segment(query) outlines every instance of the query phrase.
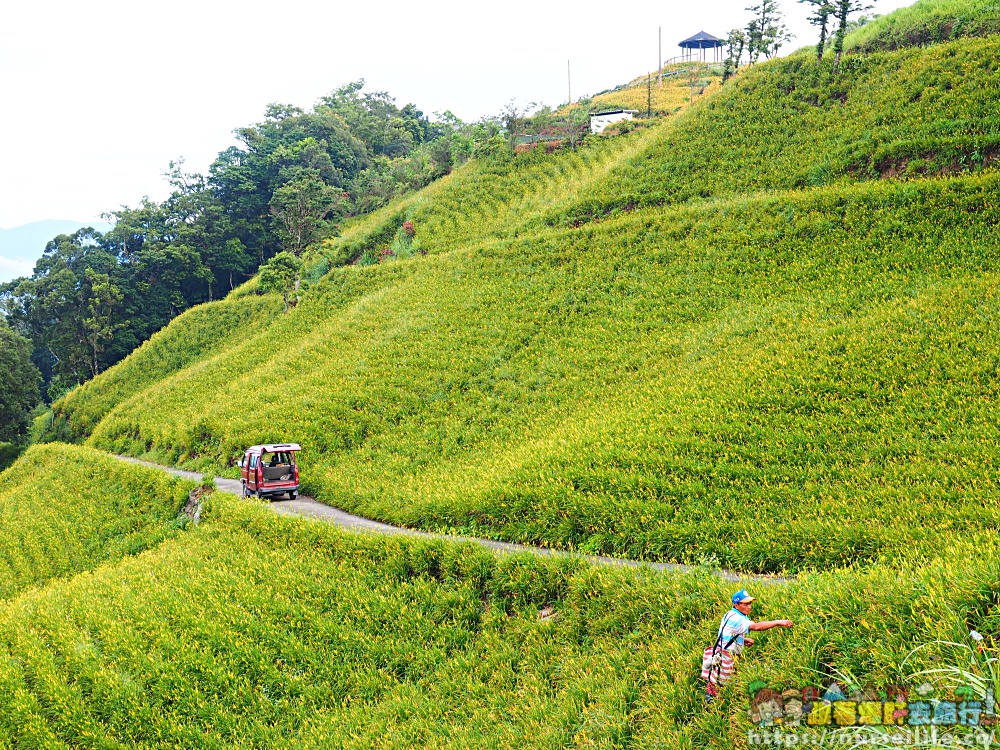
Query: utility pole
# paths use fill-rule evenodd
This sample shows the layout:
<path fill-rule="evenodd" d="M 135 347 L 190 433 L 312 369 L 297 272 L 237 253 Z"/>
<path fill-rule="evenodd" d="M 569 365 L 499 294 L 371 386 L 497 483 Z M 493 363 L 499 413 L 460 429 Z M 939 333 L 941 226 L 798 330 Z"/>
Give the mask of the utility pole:
<path fill-rule="evenodd" d="M 568 97 L 568 103 L 572 105 L 571 85 L 570 60 L 567 60 L 567 75 Z"/>
<path fill-rule="evenodd" d="M 662 70 L 663 66 L 662 55 L 662 27 L 658 27 L 658 87 L 662 89 Z"/>

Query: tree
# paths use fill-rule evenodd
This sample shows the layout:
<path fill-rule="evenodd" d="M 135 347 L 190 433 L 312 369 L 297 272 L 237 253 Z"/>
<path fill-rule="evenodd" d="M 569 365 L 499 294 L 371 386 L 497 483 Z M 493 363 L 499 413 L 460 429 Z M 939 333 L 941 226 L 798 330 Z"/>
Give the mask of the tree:
<path fill-rule="evenodd" d="M 848 28 L 850 16 L 871 9 L 873 5 L 864 3 L 863 0 L 833 0 L 834 12 L 837 23 L 837 30 L 834 37 L 834 47 L 835 57 L 833 69 L 834 74 L 838 71 L 843 50 L 844 40 Z"/>
<path fill-rule="evenodd" d="M 81 382 L 115 364 L 183 310 L 219 296 L 219 290 L 230 290 L 283 249 L 295 254 L 333 230 L 339 218 L 373 210 L 405 192 L 421 188 L 480 151 L 476 147 L 501 131 L 493 119 L 467 125 L 447 111 L 431 123 L 413 103 L 400 107 L 386 92 L 364 92 L 363 80 L 339 88 L 309 111 L 283 104 L 269 104 L 262 121 L 235 131 L 240 144 L 221 151 L 206 175 L 185 172 L 181 161 L 171 163 L 165 173 L 172 192 L 162 203 L 147 199 L 104 215 L 114 224 L 106 234 L 87 229 L 52 239 L 30 277 L 0 284 L 0 309 L 13 332 L 32 341 L 32 357 L 49 394 Z M 498 147 L 509 154 L 501 138 Z"/>
<path fill-rule="evenodd" d="M 745 48 L 747 44 L 747 37 L 746 32 L 742 29 L 734 29 L 729 32 L 726 42 L 727 56 L 724 62 L 724 67 L 723 76 L 724 82 L 730 78 L 739 69 Z"/>
<path fill-rule="evenodd" d="M 295 179 L 276 189 L 269 204 L 271 213 L 278 225 L 277 232 L 284 249 L 297 256 L 310 244 L 321 237 L 329 228 L 329 219 L 336 214 L 342 193 L 327 185 L 314 173 L 304 172 Z"/>
<path fill-rule="evenodd" d="M 265 293 L 274 292 L 282 294 L 285 305 L 284 311 L 287 313 L 291 305 L 290 301 L 292 293 L 297 287 L 302 265 L 302 260 L 290 252 L 284 251 L 271 258 L 260 270 L 259 277 L 259 289 Z"/>
<path fill-rule="evenodd" d="M 505 133 L 508 144 L 512 150 L 516 146 L 518 136 L 524 132 L 527 121 L 527 116 L 530 106 L 519 106 L 513 98 L 501 109 L 499 119 Z"/>
<path fill-rule="evenodd" d="M 113 284 L 109 275 L 97 273 L 88 267 L 85 271 L 85 281 L 83 298 L 86 303 L 86 316 L 82 321 L 86 340 L 91 357 L 90 362 L 91 375 L 96 377 L 101 371 L 101 358 L 106 344 L 124 324 L 114 322 L 117 309 L 122 300 L 122 295 L 118 287 Z"/>
<path fill-rule="evenodd" d="M 763 0 L 757 5 L 749 6 L 745 9 L 752 13 L 753 17 L 746 27 L 746 48 L 751 64 L 756 63 L 762 54 L 769 59 L 775 55 L 783 44 L 792 37 L 783 20 L 782 14 L 778 6 L 778 0 Z"/>
<path fill-rule="evenodd" d="M 812 13 L 808 19 L 811 24 L 818 27 L 820 31 L 820 35 L 817 47 L 817 61 L 821 62 L 824 53 L 828 38 L 829 28 L 829 24 L 835 13 L 835 7 L 832 0 L 799 0 L 800 3 L 808 4 L 812 9 Z"/>
<path fill-rule="evenodd" d="M 0 383 L 0 442 L 20 443 L 26 433 L 29 423 L 30 413 L 39 400 L 39 386 L 41 378 L 38 369 L 31 360 L 32 345 L 27 339 L 11 330 L 4 317 L 0 314 L 0 369 L 3 373 Z"/>

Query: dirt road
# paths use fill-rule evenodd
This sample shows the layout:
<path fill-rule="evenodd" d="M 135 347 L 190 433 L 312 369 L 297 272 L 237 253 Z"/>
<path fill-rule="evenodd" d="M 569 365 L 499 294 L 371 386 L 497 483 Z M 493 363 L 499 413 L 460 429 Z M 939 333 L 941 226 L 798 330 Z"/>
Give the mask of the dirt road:
<path fill-rule="evenodd" d="M 294 500 L 273 500 L 267 504 L 273 512 L 283 515 L 311 518 L 333 524 L 347 531 L 410 536 L 418 538 L 474 543 L 498 553 L 526 553 L 540 556 L 571 557 L 581 559 L 591 564 L 626 567 L 644 567 L 659 571 L 693 571 L 695 567 L 681 564 L 650 562 L 583 554 L 540 547 L 503 542 L 487 539 L 428 532 L 390 525 L 354 515 L 317 501 L 305 495 L 300 495 Z M 724 580 L 735 582 L 750 582 L 769 584 L 779 584 L 789 582 L 790 578 L 775 576 L 742 574 L 728 570 L 714 570 L 714 574 Z M 173 468 L 124 456 L 117 456 L 120 460 L 162 470 L 176 476 L 199 482 L 205 482 L 203 474 Z M 215 477 L 214 481 L 216 489 L 239 496 L 243 496 L 240 480 Z"/>

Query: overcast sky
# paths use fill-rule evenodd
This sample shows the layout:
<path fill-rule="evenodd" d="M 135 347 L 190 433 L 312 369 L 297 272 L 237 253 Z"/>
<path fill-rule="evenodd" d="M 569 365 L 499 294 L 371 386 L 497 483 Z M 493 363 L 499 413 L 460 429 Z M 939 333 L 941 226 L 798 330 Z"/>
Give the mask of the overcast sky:
<path fill-rule="evenodd" d="M 370 90 L 387 90 L 401 105 L 412 101 L 427 114 L 448 109 L 466 121 L 497 112 L 509 99 L 558 105 L 567 98 L 566 63 L 571 60 L 573 98 L 606 89 L 656 68 L 658 25 L 663 27 L 664 59 L 679 53 L 676 42 L 702 29 L 719 36 L 747 21 L 746 0 L 702 0 L 698 2 L 653 2 L 630 0 L 592 5 L 581 2 L 352 2 L 173 0 L 169 3 L 134 0 L 39 0 L 5 4 L 0 32 L 0 100 L 5 104 L 0 124 L 0 228 L 46 219 L 96 220 L 102 212 L 137 203 L 144 195 L 161 200 L 168 190 L 161 174 L 170 160 L 184 157 L 189 170 L 204 171 L 218 152 L 234 143 L 232 129 L 259 121 L 269 101 L 311 107 L 320 96 L 349 81 L 364 77 Z M 781 0 L 796 38 L 786 51 L 815 42 L 803 5 L 793 0 Z M 882 13 L 908 4 L 910 0 L 880 0 L 876 9 Z"/>

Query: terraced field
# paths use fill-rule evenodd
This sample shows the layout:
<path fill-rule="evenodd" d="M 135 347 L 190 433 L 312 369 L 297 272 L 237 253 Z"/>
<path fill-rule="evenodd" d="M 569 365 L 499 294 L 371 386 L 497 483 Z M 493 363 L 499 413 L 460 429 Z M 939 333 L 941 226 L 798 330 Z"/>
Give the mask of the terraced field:
<path fill-rule="evenodd" d="M 600 747 L 604 748 L 747 747 L 746 687 L 759 679 L 770 685 L 822 683 L 838 671 L 881 681 L 896 677 L 899 655 L 934 637 L 950 637 L 967 627 L 996 631 L 995 583 L 1000 561 L 995 550 L 958 540 L 936 561 L 807 575 L 800 581 L 763 591 L 759 617 L 791 616 L 795 629 L 762 634 L 737 676 L 738 684 L 708 709 L 702 703 L 696 663 L 732 588 L 706 573 L 664 575 L 644 570 L 594 568 L 570 561 L 544 561 L 524 556 L 496 557 L 474 546 L 342 533 L 322 524 L 281 518 L 254 503 L 213 495 L 199 524 L 178 532 L 142 554 L 109 561 L 83 574 L 66 574 L 0 601 L 0 737 L 11 747 L 135 747 L 328 748 Z M 35 450 L 31 461 L 56 473 L 67 454 L 103 460 L 90 449 Z M 108 466 L 110 479 L 135 473 L 149 481 L 151 469 Z M 917 659 L 914 670 L 935 662 Z"/>
<path fill-rule="evenodd" d="M 747 694 L 753 686 L 892 685 L 949 658 L 943 646 L 907 654 L 937 639 L 964 643 L 976 629 L 988 655 L 1000 644 L 1000 487 L 995 469 L 1000 441 L 1000 259 L 999 250 L 1000 40 L 986 33 L 995 5 L 936 0 L 857 32 L 844 65 L 838 77 L 808 51 L 755 66 L 678 114 L 633 132 L 555 153 L 493 154 L 345 229 L 343 236 L 311 250 L 303 300 L 290 312 L 251 285 L 180 318 L 127 360 L 56 403 L 50 434 L 87 442 L 90 447 L 36 448 L 0 478 L 17 486 L 0 497 L 10 587 L 0 605 L 0 747 L 457 747 L 747 748 Z M 97 448 L 233 475 L 232 462 L 247 443 L 299 440 L 305 489 L 324 502 L 394 524 L 580 551 L 693 564 L 691 574 L 591 567 L 580 561 L 495 556 L 469 545 L 345 534 L 322 525 L 279 518 L 248 502 L 213 496 L 197 528 L 176 519 L 187 485 L 117 472 Z M 721 699 L 706 707 L 696 668 L 734 588 L 708 573 L 719 565 L 747 572 L 795 572 L 795 581 L 760 591 L 755 618 L 791 617 L 794 629 L 763 633 Z M 407 260 L 349 265 L 396 240 L 411 220 L 417 252 Z M 72 494 L 91 465 L 112 476 L 111 495 Z M 939 42 L 940 18 L 966 12 L 977 22 Z M 899 43 L 923 31 L 933 35 L 926 47 Z M 38 540 L 40 551 L 20 560 L 12 551 Z M 28 497 L 52 496 L 51 512 Z"/>
<path fill-rule="evenodd" d="M 975 146 L 983 155 L 998 136 L 995 113 L 1000 74 L 973 61 L 996 57 L 998 40 L 992 37 L 856 58 L 835 82 L 805 54 L 760 65 L 720 92 L 656 127 L 551 156 L 539 152 L 476 163 L 345 233 L 339 244 L 357 248 L 411 219 L 426 257 L 330 271 L 289 315 L 267 314 L 241 335 L 212 339 L 171 326 L 145 350 L 57 404 L 57 419 L 82 428 L 92 446 L 224 472 L 245 444 L 295 438 L 302 443 L 306 489 L 325 502 L 387 522 L 595 553 L 690 563 L 705 559 L 750 572 L 792 571 L 933 552 L 938 533 L 996 529 L 997 481 L 980 469 L 997 437 L 992 360 L 996 288 L 997 177 L 984 157 L 955 178 L 912 170 L 909 180 L 878 180 L 849 166 L 932 149 L 951 158 Z M 780 191 L 806 180 L 820 151 L 833 163 L 829 187 Z M 669 181 L 715 198 L 682 204 Z M 146 367 L 153 350 L 178 351 L 165 366 Z M 261 304 L 245 292 L 224 309 Z M 719 533 L 736 519 L 745 531 L 736 538 Z M 932 93 L 917 99 L 905 93 L 919 84 Z M 720 181 L 720 171 L 744 176 Z"/>
<path fill-rule="evenodd" d="M 36 446 L 0 476 L 0 602 L 60 577 L 77 574 L 149 549 L 174 535 L 183 524 L 179 514 L 194 484 L 172 479 L 156 471 L 122 466 L 116 460 L 95 451 L 67 445 Z"/>
<path fill-rule="evenodd" d="M 641 115 L 650 112 L 659 115 L 672 115 L 682 110 L 698 97 L 713 93 L 721 85 L 722 65 L 691 62 L 664 66 L 662 81 L 655 72 L 649 77 L 643 76 L 616 90 L 596 95 L 589 100 L 590 109 L 606 109 L 616 107 L 637 110 Z"/>

